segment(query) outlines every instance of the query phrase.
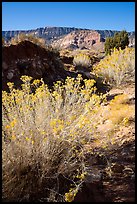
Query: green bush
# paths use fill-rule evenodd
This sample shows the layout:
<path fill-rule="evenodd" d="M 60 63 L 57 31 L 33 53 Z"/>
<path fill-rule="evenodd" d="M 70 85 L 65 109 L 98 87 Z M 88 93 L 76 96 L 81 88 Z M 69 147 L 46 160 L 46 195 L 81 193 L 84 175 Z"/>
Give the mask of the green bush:
<path fill-rule="evenodd" d="M 118 33 L 115 33 L 114 37 L 110 37 L 106 39 L 105 46 L 105 50 L 106 54 L 111 54 L 111 53 L 113 50 L 115 48 L 119 50 L 120 47 L 122 50 L 125 49 L 126 45 L 127 47 L 129 43 L 128 33 L 124 30 Z"/>

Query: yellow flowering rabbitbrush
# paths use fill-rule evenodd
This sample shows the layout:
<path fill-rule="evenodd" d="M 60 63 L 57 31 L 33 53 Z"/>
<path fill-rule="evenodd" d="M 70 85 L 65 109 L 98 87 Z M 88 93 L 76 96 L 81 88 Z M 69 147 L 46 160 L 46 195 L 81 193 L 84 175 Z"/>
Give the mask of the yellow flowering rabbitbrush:
<path fill-rule="evenodd" d="M 132 83 L 135 82 L 135 50 L 136 49 L 127 47 L 123 50 L 119 49 L 120 50 L 114 49 L 114 52 L 110 55 L 108 55 L 103 59 L 96 65 L 93 66 L 93 72 L 99 76 L 101 76 L 105 81 L 111 85 L 115 85 L 118 86 L 125 83 L 130 82 Z"/>
<path fill-rule="evenodd" d="M 76 55 L 75 54 L 73 61 L 74 66 L 78 67 L 82 67 L 89 68 L 91 65 L 91 60 L 89 56 L 85 54 L 81 53 L 80 53 Z"/>
<path fill-rule="evenodd" d="M 6 201 L 26 202 L 37 201 L 52 202 L 54 201 L 69 202 L 73 201 L 83 182 L 86 176 L 86 171 L 87 163 L 85 160 L 85 146 L 90 145 L 89 151 L 92 152 L 92 145 L 93 141 L 101 141 L 102 133 L 101 135 L 97 129 L 98 125 L 102 122 L 103 103 L 105 102 L 105 95 L 97 95 L 94 85 L 96 80 L 83 80 L 80 74 L 76 79 L 68 77 L 64 83 L 57 81 L 50 90 L 46 84 L 45 85 L 42 79 L 33 81 L 32 77 L 26 76 L 22 76 L 21 78 L 23 82 L 22 89 L 15 89 L 13 83 L 8 83 L 11 92 L 2 91 L 2 168 L 3 200 Z M 125 124 L 128 118 L 123 119 Z M 73 184 L 73 188 L 71 188 L 71 184 Z"/>

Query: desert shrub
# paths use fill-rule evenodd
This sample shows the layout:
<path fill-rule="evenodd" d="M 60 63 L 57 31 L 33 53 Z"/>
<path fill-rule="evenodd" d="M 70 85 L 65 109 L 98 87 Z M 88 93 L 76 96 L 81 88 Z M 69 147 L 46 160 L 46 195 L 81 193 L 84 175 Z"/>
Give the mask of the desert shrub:
<path fill-rule="evenodd" d="M 81 85 L 81 76 L 79 75 L 76 79 L 68 77 L 63 85 L 60 81 L 55 83 L 53 88 L 51 91 L 42 80 L 36 80 L 32 81 L 32 78 L 27 76 L 22 76 L 21 79 L 23 82 L 21 90 L 15 89 L 13 83 L 8 83 L 10 91 L 9 93 L 3 91 L 2 94 L 2 156 L 2 165 L 3 201 L 14 201 L 18 202 L 25 201 L 44 201 L 48 202 L 53 201 L 72 201 L 78 191 L 81 187 L 85 177 L 87 164 L 85 160 L 84 145 L 89 144 L 98 136 L 96 129 L 99 122 L 99 116 L 101 113 L 101 107 L 100 105 L 104 98 L 104 96 L 95 94 L 94 80 L 84 80 L 84 86 Z M 35 92 L 31 92 L 32 88 L 36 88 Z"/>
<path fill-rule="evenodd" d="M 108 37 L 107 39 L 106 37 L 105 46 L 105 51 L 106 55 L 111 54 L 112 51 L 114 47 L 113 42 L 113 38 L 112 37 Z"/>
<path fill-rule="evenodd" d="M 115 98 L 110 104 L 109 109 L 104 111 L 105 94 L 96 95 L 95 93 L 94 80 L 84 80 L 84 85 L 81 85 L 82 78 L 79 74 L 76 79 L 68 77 L 64 83 L 57 81 L 51 90 L 42 80 L 34 80 L 30 77 L 22 75 L 21 79 L 23 82 L 22 89 L 15 89 L 13 83 L 8 83 L 10 93 L 2 91 L 2 126 L 2 194 L 3 200 L 8 202 L 13 201 L 19 202 L 24 201 L 28 202 L 32 201 L 51 202 L 64 201 L 69 202 L 73 201 L 77 193 L 81 188 L 88 174 L 88 170 L 89 165 L 86 158 L 87 153 L 93 154 L 94 147 L 100 142 L 101 148 L 106 148 L 106 146 L 113 138 L 107 137 L 99 131 L 98 126 L 105 120 L 111 120 L 114 128 L 120 124 L 127 125 L 129 119 L 133 112 L 126 103 L 126 96 L 120 96 Z M 115 118 L 113 116 L 116 110 Z"/>
<path fill-rule="evenodd" d="M 73 61 L 74 66 L 76 67 L 80 67 L 81 69 L 81 67 L 85 68 L 89 68 L 91 65 L 91 60 L 89 56 L 85 54 L 80 53 L 80 54 L 75 55 Z"/>
<path fill-rule="evenodd" d="M 125 83 L 130 82 L 134 82 L 135 78 L 135 52 L 134 48 L 130 48 L 126 47 L 124 50 L 118 49 L 120 50 L 114 49 L 114 52 L 110 55 L 107 56 L 98 63 L 97 65 L 93 66 L 93 69 L 95 73 L 103 78 L 109 84 L 118 86 Z"/>
<path fill-rule="evenodd" d="M 118 33 L 117 31 L 114 35 L 114 37 L 110 37 L 106 38 L 105 45 L 105 50 L 106 54 L 111 54 L 111 51 L 112 53 L 114 48 L 115 48 L 119 50 L 119 48 L 123 49 L 127 48 L 125 47 L 128 46 L 129 42 L 128 33 L 124 30 Z"/>

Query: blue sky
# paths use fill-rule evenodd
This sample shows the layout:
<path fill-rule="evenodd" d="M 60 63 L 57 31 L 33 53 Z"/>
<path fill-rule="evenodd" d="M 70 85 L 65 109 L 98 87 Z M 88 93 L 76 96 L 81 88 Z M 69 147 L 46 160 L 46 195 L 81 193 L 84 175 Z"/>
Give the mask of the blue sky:
<path fill-rule="evenodd" d="M 127 31 L 135 31 L 135 2 L 2 2 L 2 31 L 15 30 L 25 30 L 34 29 L 42 27 L 50 26 L 86 28 L 95 30 L 99 29 L 100 30 L 118 30 L 120 31 L 124 29 Z"/>

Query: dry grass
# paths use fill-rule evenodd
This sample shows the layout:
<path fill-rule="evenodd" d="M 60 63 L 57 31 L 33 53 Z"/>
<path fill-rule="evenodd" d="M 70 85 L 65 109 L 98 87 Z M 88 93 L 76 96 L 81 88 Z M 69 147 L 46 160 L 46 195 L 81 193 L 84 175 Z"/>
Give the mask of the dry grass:
<path fill-rule="evenodd" d="M 21 33 L 16 36 L 12 38 L 11 39 L 10 44 L 15 45 L 25 40 L 27 40 L 34 43 L 35 44 L 39 45 L 43 47 L 45 47 L 45 40 L 42 38 L 40 38 L 36 36 L 34 36 L 34 34 L 29 33 L 31 34 L 29 34 Z"/>

